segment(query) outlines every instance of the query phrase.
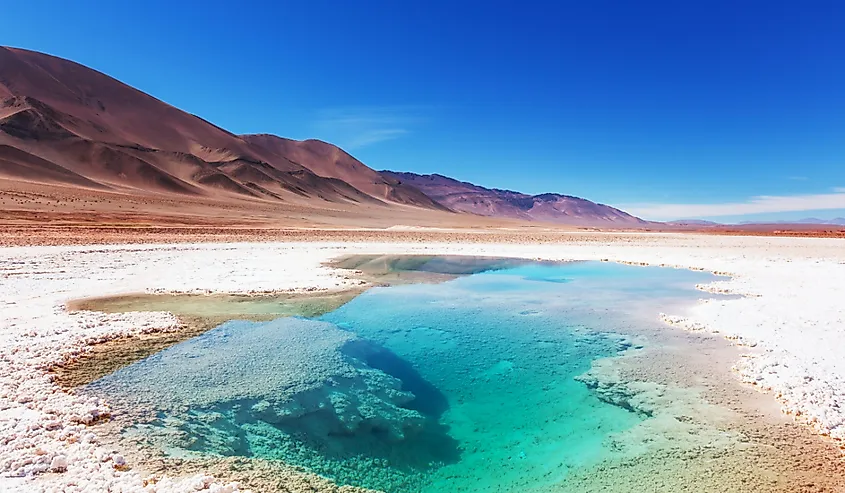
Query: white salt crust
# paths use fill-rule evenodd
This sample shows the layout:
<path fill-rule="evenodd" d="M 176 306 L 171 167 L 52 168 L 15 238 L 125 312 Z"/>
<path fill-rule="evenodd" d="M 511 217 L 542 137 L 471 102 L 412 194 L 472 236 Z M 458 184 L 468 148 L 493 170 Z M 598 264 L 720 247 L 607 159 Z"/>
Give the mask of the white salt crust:
<path fill-rule="evenodd" d="M 666 322 L 688 329 L 717 332 L 748 347 L 748 355 L 735 366 L 742 379 L 772 393 L 783 403 L 784 411 L 800 417 L 822 434 L 845 440 L 845 305 L 845 240 L 653 234 L 588 234 L 573 234 L 560 245 L 468 244 L 333 244 L 280 243 L 69 247 L 17 247 L 0 249 L 0 491 L 74 492 L 78 491 L 169 492 L 198 491 L 241 492 L 236 484 L 224 484 L 207 475 L 179 478 L 145 478 L 119 452 L 98 443 L 96 422 L 109 416 L 108 403 L 69 394 L 54 384 L 46 370 L 51 364 L 86 351 L 92 343 L 132 333 L 173 330 L 178 322 L 170 313 L 150 312 L 107 315 L 89 312 L 67 313 L 64 302 L 83 297 L 138 292 L 254 293 L 293 290 L 329 289 L 354 284 L 343 273 L 320 265 L 335 256 L 354 253 L 449 254 L 504 256 L 544 259 L 606 260 L 699 269 L 730 274 L 733 278 L 699 287 L 706 291 L 746 295 L 740 299 L 705 301 L 680 314 L 661 315 Z"/>

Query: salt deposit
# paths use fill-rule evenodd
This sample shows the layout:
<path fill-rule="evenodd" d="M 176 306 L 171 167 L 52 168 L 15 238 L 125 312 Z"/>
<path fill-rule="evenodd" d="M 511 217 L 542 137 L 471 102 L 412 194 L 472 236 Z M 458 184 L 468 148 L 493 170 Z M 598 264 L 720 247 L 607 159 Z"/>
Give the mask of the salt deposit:
<path fill-rule="evenodd" d="M 730 274 L 733 278 L 702 287 L 707 290 L 746 295 L 742 298 L 701 303 L 685 313 L 668 314 L 663 319 L 682 328 L 718 332 L 748 348 L 748 356 L 735 365 L 742 379 L 776 395 L 786 410 L 832 438 L 845 439 L 845 360 L 840 353 L 845 344 L 845 259 L 845 240 L 642 234 L 620 235 L 574 235 L 559 245 L 469 244 L 257 244 L 7 248 L 0 250 L 0 347 L 0 488 L 4 491 L 239 491 L 236 484 L 225 485 L 204 474 L 187 478 L 145 477 L 117 451 L 99 442 L 94 424 L 110 416 L 110 404 L 84 395 L 66 393 L 53 383 L 48 371 L 51 365 L 84 352 L 92 343 L 139 332 L 174 330 L 179 322 L 169 313 L 102 314 L 87 312 L 67 313 L 63 303 L 74 298 L 136 292 L 225 292 L 240 293 L 333 288 L 355 283 L 321 264 L 335 256 L 356 253 L 411 253 L 504 256 L 544 259 L 608 260 L 701 269 Z"/>

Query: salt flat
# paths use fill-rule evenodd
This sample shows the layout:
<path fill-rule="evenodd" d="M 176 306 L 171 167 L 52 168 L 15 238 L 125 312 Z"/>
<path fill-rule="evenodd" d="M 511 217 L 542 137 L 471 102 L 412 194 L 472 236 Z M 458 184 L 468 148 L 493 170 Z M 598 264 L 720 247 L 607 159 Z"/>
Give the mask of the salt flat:
<path fill-rule="evenodd" d="M 418 242 L 410 243 L 259 243 L 95 246 L 15 247 L 0 249 L 0 348 L 0 476 L 2 491 L 184 491 L 188 490 L 235 491 L 237 485 L 216 483 L 212 477 L 164 478 L 152 483 L 124 462 L 122 452 L 100 442 L 92 424 L 109 415 L 108 403 L 69 394 L 55 385 L 47 371 L 51 364 L 82 353 L 92 343 L 143 331 L 175 330 L 179 321 L 169 313 L 98 314 L 89 312 L 67 313 L 64 302 L 83 297 L 138 292 L 258 293 L 288 290 L 335 289 L 358 282 L 321 264 L 344 254 L 436 254 L 502 256 L 556 260 L 604 260 L 699 269 L 730 274 L 732 279 L 701 287 L 706 290 L 739 294 L 744 298 L 703 302 L 683 313 L 663 314 L 664 321 L 686 329 L 715 331 L 745 346 L 748 356 L 735 364 L 739 378 L 775 395 L 786 410 L 822 434 L 845 440 L 845 327 L 845 239 L 824 239 L 632 233 L 570 233 L 558 243 L 520 245 L 520 237 L 488 235 L 490 243 Z"/>

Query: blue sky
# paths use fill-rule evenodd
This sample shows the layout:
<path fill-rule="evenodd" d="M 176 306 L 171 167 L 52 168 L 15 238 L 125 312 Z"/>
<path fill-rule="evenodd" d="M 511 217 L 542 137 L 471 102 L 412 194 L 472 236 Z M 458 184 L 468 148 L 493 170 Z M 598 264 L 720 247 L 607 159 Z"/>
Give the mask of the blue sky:
<path fill-rule="evenodd" d="M 652 219 L 696 217 L 730 220 L 845 216 L 845 7 L 845 1 L 586 2 L 412 1 L 184 2 L 35 1 L 6 3 L 0 43 L 46 52 L 83 63 L 237 133 L 267 132 L 294 138 L 320 138 L 342 146 L 373 168 L 444 174 L 485 185 L 533 193 L 560 192 L 618 206 Z"/>

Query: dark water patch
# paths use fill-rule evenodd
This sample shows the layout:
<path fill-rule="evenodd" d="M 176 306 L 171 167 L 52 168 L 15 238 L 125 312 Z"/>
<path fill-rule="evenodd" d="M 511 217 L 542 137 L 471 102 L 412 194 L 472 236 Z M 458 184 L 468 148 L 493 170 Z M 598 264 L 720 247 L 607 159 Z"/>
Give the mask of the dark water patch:
<path fill-rule="evenodd" d="M 354 255 L 341 258 L 330 263 L 331 265 L 339 268 L 360 270 L 368 274 L 381 274 L 401 272 L 421 272 L 456 275 L 468 275 L 510 268 L 528 264 L 533 262 L 529 260 L 498 257 L 452 256 L 402 255 Z"/>
<path fill-rule="evenodd" d="M 367 341 L 358 340 L 348 343 L 344 348 L 345 352 L 365 361 L 369 366 L 382 371 L 400 380 L 402 384 L 402 390 L 412 393 L 414 398 L 402 406 L 406 408 L 415 410 L 435 420 L 439 419 L 449 408 L 447 397 L 433 385 L 424 379 L 408 361 L 404 360 L 391 351 Z"/>
<path fill-rule="evenodd" d="M 532 260 L 496 257 L 451 256 L 409 255 L 351 255 L 329 262 L 328 266 L 354 271 L 361 278 L 373 284 L 390 285 L 421 283 L 440 283 L 464 276 L 512 268 L 532 263 Z"/>

